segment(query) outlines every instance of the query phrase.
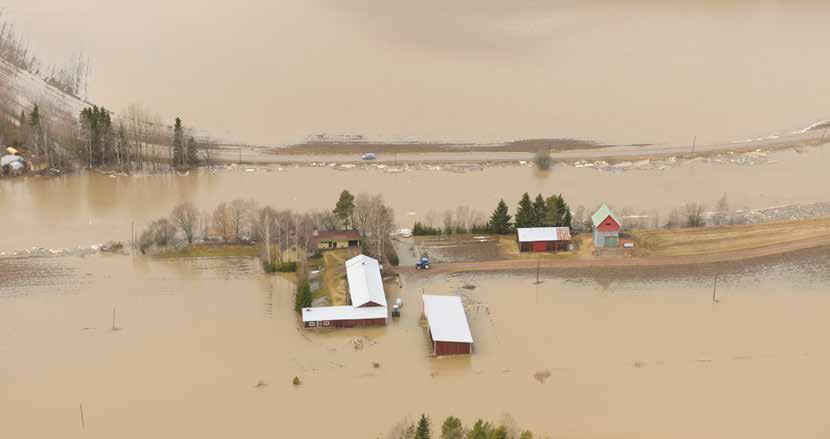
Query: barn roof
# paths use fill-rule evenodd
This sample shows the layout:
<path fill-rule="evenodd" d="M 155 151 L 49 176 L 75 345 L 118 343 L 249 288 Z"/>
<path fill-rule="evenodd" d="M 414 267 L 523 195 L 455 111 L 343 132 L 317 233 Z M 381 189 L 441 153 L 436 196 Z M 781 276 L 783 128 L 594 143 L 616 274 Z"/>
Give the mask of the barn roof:
<path fill-rule="evenodd" d="M 616 224 L 623 225 L 619 218 L 615 215 L 607 205 L 603 204 L 591 217 L 592 221 L 594 227 L 599 226 L 609 215 L 618 223 Z"/>
<path fill-rule="evenodd" d="M 387 318 L 387 308 L 383 307 L 372 307 L 358 308 L 351 306 L 330 306 L 326 307 L 302 308 L 302 314 L 303 322 L 355 320 L 361 320 Z"/>
<path fill-rule="evenodd" d="M 518 238 L 520 242 L 549 241 L 568 241 L 571 239 L 570 234 L 570 229 L 567 227 L 536 227 L 532 228 L 518 228 Z"/>
<path fill-rule="evenodd" d="M 468 343 L 474 343 L 470 330 L 462 302 L 460 296 L 449 296 L 423 295 L 424 310 L 433 340 L 438 341 Z"/>
<path fill-rule="evenodd" d="M 378 261 L 370 257 L 361 254 L 346 261 L 346 268 L 349 291 L 353 307 L 359 307 L 368 303 L 372 302 L 383 307 L 387 307 L 387 303 Z"/>

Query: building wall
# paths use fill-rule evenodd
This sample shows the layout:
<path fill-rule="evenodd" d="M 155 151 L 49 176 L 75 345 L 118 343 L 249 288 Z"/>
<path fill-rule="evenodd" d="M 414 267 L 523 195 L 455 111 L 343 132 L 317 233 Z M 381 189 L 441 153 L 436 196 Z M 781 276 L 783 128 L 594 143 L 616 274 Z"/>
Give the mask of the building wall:
<path fill-rule="evenodd" d="M 620 231 L 620 225 L 611 216 L 607 216 L 605 220 L 596 227 L 600 231 L 604 232 L 613 231 Z"/>
<path fill-rule="evenodd" d="M 434 355 L 438 356 L 453 355 L 466 355 L 472 353 L 472 344 L 466 343 L 452 342 L 434 341 Z"/>
<path fill-rule="evenodd" d="M 615 230 L 616 231 L 601 231 L 597 229 L 594 229 L 593 239 L 595 248 L 614 247 L 618 247 L 619 232 Z M 606 238 L 610 238 L 616 238 L 617 244 L 616 246 L 611 243 L 606 242 Z"/>
<path fill-rule="evenodd" d="M 534 242 L 519 242 L 520 252 L 535 252 L 533 251 L 541 252 L 562 251 L 568 249 L 570 242 L 568 241 L 538 241 Z M 539 242 L 544 242 L 544 247 L 537 247 Z"/>
<path fill-rule="evenodd" d="M 308 322 L 303 323 L 305 328 L 344 328 L 361 327 L 380 326 L 384 326 L 388 323 L 386 318 L 381 318 L 377 319 L 344 320 L 332 321 Z M 316 324 L 313 326 L 310 324 L 312 323 Z"/>

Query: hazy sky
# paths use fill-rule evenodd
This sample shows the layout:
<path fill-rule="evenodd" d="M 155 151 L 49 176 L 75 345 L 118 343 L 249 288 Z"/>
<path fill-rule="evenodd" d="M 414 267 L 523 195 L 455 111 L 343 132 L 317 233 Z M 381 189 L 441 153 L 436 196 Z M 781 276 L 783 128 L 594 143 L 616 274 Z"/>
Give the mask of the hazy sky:
<path fill-rule="evenodd" d="M 830 96 L 829 7 L 818 1 L 678 1 L 667 7 L 662 1 L 498 0 L 415 1 L 391 0 L 250 0 L 243 2 L 195 0 L 111 0 L 0 0 L 13 20 L 46 58 L 60 61 L 82 48 L 94 61 L 91 99 L 117 111 L 132 103 L 141 103 L 168 117 L 180 115 L 186 122 L 219 136 L 270 144 L 292 142 L 314 133 L 357 133 L 373 136 L 484 141 L 535 137 L 576 137 L 612 142 L 682 142 L 697 134 L 702 141 L 728 141 L 777 129 L 800 128 L 830 115 L 825 97 Z"/>

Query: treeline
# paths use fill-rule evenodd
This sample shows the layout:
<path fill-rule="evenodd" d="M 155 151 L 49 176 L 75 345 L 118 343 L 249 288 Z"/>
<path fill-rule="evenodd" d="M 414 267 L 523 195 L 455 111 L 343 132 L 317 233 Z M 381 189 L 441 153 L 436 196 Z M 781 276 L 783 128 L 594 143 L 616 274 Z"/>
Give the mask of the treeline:
<path fill-rule="evenodd" d="M 428 235 L 446 235 L 464 233 L 470 233 L 509 234 L 517 228 L 554 226 L 559 227 L 572 227 L 573 223 L 572 211 L 562 195 L 554 195 L 544 198 L 540 193 L 532 202 L 528 193 L 524 193 L 518 203 L 514 219 L 510 214 L 506 203 L 502 198 L 486 223 L 481 214 L 464 207 L 457 208 L 455 216 L 451 210 L 444 211 L 443 222 L 443 227 L 435 225 L 434 213 L 428 213 L 425 222 L 415 222 L 412 231 L 413 235 L 419 236 Z"/>
<path fill-rule="evenodd" d="M 422 414 L 417 423 L 405 420 L 396 425 L 388 435 L 386 439 L 430 439 L 434 438 L 441 439 L 534 439 L 532 431 L 519 429 L 510 417 L 497 424 L 493 424 L 480 419 L 475 422 L 472 426 L 466 427 L 460 419 L 453 416 L 448 416 L 434 432 L 430 418 Z"/>
<path fill-rule="evenodd" d="M 104 169 L 128 172 L 185 169 L 198 165 L 204 158 L 200 155 L 205 145 L 196 140 L 191 129 L 184 127 L 180 118 L 176 118 L 172 126 L 164 125 L 158 116 L 139 106 L 129 106 L 118 118 L 106 108 L 94 106 L 83 109 L 77 117 L 55 105 L 42 106 L 35 103 L 30 111 L 22 110 L 13 117 L 5 117 L 0 120 L 0 142 L 28 151 L 27 158 L 35 169 L 50 168 L 66 169 L 75 163 L 85 164 L 89 169 Z M 16 101 L 0 83 L 0 108 L 7 109 L 16 106 Z"/>
<path fill-rule="evenodd" d="M 311 248 L 314 231 L 354 229 L 360 233 L 364 245 L 363 252 L 381 261 L 394 262 L 390 256 L 394 251 L 391 241 L 391 235 L 394 230 L 394 211 L 386 205 L 381 195 L 360 194 L 354 197 L 347 191 L 342 191 L 337 208 L 331 211 L 312 211 L 304 213 L 297 213 L 290 210 L 258 205 L 254 200 L 237 199 L 229 202 L 221 202 L 211 210 L 200 210 L 192 202 L 185 202 L 174 207 L 169 216 L 152 221 L 140 234 L 136 241 L 139 250 L 144 253 L 169 247 L 198 243 L 263 243 L 262 260 L 284 263 L 284 254 L 290 249 L 298 250 L 299 262 L 317 249 Z"/>
<path fill-rule="evenodd" d="M 68 94 L 80 99 L 86 99 L 87 86 L 90 69 L 90 61 L 81 53 L 68 64 L 63 66 L 47 65 L 32 52 L 26 39 L 15 31 L 14 26 L 3 18 L 3 11 L 0 9 L 0 59 L 19 69 L 41 78 L 51 85 Z"/>

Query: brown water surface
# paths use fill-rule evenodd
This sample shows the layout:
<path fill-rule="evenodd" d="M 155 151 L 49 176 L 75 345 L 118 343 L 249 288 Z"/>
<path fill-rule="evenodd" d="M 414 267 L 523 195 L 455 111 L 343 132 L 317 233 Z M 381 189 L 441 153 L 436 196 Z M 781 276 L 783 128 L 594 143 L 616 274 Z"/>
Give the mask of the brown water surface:
<path fill-rule="evenodd" d="M 389 287 L 389 298 L 404 297 L 404 316 L 386 328 L 317 333 L 300 330 L 292 304 L 293 284 L 281 278 L 261 275 L 252 259 L 238 258 L 150 261 L 123 256 L 53 257 L 48 265 L 19 261 L 9 270 L 9 260 L 0 260 L 4 283 L 0 291 L 0 436 L 17 438 L 70 437 L 166 438 L 379 437 L 401 418 L 427 412 L 437 419 L 456 414 L 470 424 L 477 416 L 499 419 L 505 411 L 526 427 L 558 437 L 725 438 L 824 437 L 830 430 L 822 405 L 829 388 L 827 384 L 830 290 L 826 281 L 814 280 L 795 262 L 759 268 L 755 272 L 723 274 L 718 303 L 712 304 L 710 279 L 699 279 L 610 282 L 602 287 L 588 279 L 548 279 L 536 286 L 532 276 L 405 277 L 402 291 Z M 420 324 L 420 291 L 463 294 L 475 342 L 475 353 L 467 358 L 431 359 L 426 331 Z M 32 265 L 54 276 L 29 276 L 26 269 Z M 83 404 L 86 432 L 82 430 L 78 404 Z M 362 350 L 354 349 L 354 338 L 365 338 Z M 296 374 L 304 383 L 297 388 L 290 383 Z M 826 254 L 816 266 L 827 268 Z M 543 384 L 535 379 L 551 372 Z"/>
<path fill-rule="evenodd" d="M 488 167 L 463 173 L 421 170 L 391 173 L 373 167 L 338 171 L 331 168 L 258 166 L 212 172 L 202 169 L 188 175 L 116 176 L 88 173 L 52 178 L 27 177 L 0 181 L 0 218 L 6 232 L 0 240 L 0 251 L 12 251 L 38 246 L 50 248 L 71 247 L 115 240 L 128 241 L 133 220 L 138 232 L 156 218 L 168 215 L 177 202 L 192 201 L 201 209 L 212 210 L 218 203 L 239 198 L 256 200 L 260 204 L 299 211 L 332 209 L 340 191 L 382 193 L 395 212 L 397 225 L 410 228 L 416 220 L 425 220 L 430 210 L 438 212 L 464 204 L 489 216 L 501 197 L 507 201 L 512 213 L 522 193 L 562 193 L 573 209 L 583 205 L 590 210 L 605 202 L 620 211 L 627 207 L 638 213 L 665 215 L 671 210 L 691 201 L 701 202 L 711 209 L 725 192 L 733 209 L 742 209 L 830 201 L 824 184 L 830 164 L 830 156 L 826 147 L 798 151 L 790 150 L 771 153 L 769 163 L 753 166 L 688 162 L 663 170 L 612 172 L 558 165 L 549 174 L 540 174 L 532 169 L 513 165 Z"/>

